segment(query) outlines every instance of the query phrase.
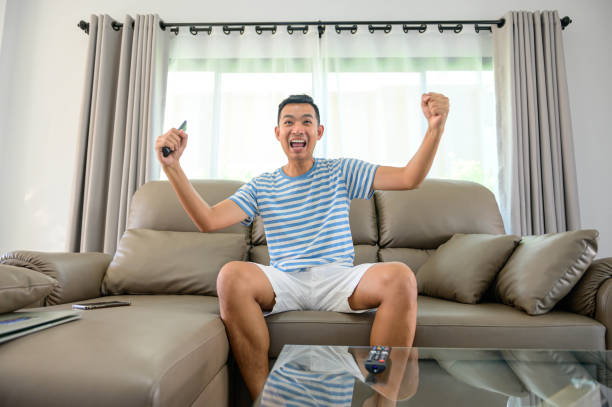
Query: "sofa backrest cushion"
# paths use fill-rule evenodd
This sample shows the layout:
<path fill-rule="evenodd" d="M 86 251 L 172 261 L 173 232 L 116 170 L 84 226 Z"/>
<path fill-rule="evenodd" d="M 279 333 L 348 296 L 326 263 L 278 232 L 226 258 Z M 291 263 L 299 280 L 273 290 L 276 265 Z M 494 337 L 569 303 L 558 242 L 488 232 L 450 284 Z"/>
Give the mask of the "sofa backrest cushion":
<path fill-rule="evenodd" d="M 456 233 L 471 234 L 501 234 L 505 233 L 502 219 L 493 193 L 482 185 L 473 182 L 448 180 L 428 179 L 418 189 L 402 191 L 375 191 L 375 200 L 379 226 L 379 244 L 381 248 L 398 248 L 435 249 L 448 240 Z"/>
<path fill-rule="evenodd" d="M 462 181 L 427 179 L 418 189 L 405 191 L 376 191 L 373 198 L 369 200 L 356 199 L 351 202 L 349 218 L 353 240 L 356 249 L 355 264 L 376 261 L 403 261 L 416 272 L 438 246 L 450 239 L 456 233 L 504 234 L 504 229 L 501 216 L 494 195 L 485 187 L 477 183 Z M 130 206 L 127 229 L 144 229 L 197 232 L 196 227 L 183 209 L 168 181 L 153 181 L 142 186 L 133 197 Z M 252 245 L 249 260 L 264 263 L 269 260 L 263 224 L 259 215 L 249 227 L 238 224 L 213 233 L 243 233 L 248 246 Z M 190 180 L 193 186 L 208 204 L 212 206 L 232 195 L 243 183 L 239 181 L 219 180 Z"/>
<path fill-rule="evenodd" d="M 181 205 L 170 183 L 166 181 L 152 181 L 140 187 L 131 200 L 129 214 L 126 229 L 146 229 L 191 232 L 198 232 L 197 228 Z M 211 207 L 232 195 L 243 183 L 239 181 L 221 180 L 191 180 L 192 184 L 196 190 Z M 250 227 L 245 227 L 240 223 L 212 233 L 241 233 L 250 238 Z"/>
<path fill-rule="evenodd" d="M 231 261 L 247 261 L 248 249 L 243 234 L 229 233 L 216 234 L 212 233 L 160 231 L 147 229 L 130 229 L 125 232 L 120 241 L 114 258 L 108 268 L 102 284 L 103 295 L 124 294 L 182 294 L 217 295 L 216 286 L 217 276 L 223 265 Z"/>

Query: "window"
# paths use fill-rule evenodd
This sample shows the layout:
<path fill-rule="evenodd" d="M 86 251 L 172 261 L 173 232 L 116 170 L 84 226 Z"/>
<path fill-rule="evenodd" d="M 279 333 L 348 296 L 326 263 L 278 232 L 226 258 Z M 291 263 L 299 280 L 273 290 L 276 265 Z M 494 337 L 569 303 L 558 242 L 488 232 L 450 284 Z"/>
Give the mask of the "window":
<path fill-rule="evenodd" d="M 189 178 L 208 178 L 248 180 L 266 171 L 272 171 L 286 163 L 286 158 L 274 134 L 278 103 L 292 93 L 307 93 L 313 96 L 320 109 L 325 133 L 315 150 L 317 157 L 352 157 L 383 165 L 404 166 L 419 148 L 427 127 L 420 105 L 421 94 L 428 91 L 444 93 L 451 99 L 451 110 L 437 155 L 428 177 L 469 180 L 483 184 L 497 195 L 497 146 L 495 128 L 495 102 L 492 61 L 488 48 L 480 45 L 489 40 L 481 36 L 474 37 L 480 46 L 466 50 L 470 56 L 457 55 L 456 38 L 444 47 L 451 49 L 450 55 L 431 55 L 441 51 L 428 47 L 397 51 L 406 45 L 406 35 L 397 33 L 397 46 L 391 52 L 385 44 L 381 55 L 375 44 L 357 48 L 358 43 L 350 43 L 344 48 L 340 34 L 325 43 L 312 33 L 297 40 L 301 46 L 263 48 L 262 43 L 274 40 L 274 36 L 229 37 L 222 34 L 217 38 L 186 38 L 177 44 L 169 65 L 164 129 L 175 127 L 187 118 L 188 124 L 189 144 L 181 162 Z M 196 51 L 184 44 L 189 41 L 215 42 L 219 51 L 204 50 Z M 371 41 L 376 37 L 365 32 L 361 39 L 351 36 L 351 41 Z M 378 38 L 387 44 L 394 39 Z M 436 39 L 438 44 L 448 40 Z"/>

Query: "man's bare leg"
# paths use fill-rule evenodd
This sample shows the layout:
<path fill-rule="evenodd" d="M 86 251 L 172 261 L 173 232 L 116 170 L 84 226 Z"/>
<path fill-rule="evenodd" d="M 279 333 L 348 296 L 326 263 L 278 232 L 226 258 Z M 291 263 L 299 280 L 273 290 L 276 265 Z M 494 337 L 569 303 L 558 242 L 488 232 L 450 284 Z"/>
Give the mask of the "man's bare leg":
<path fill-rule="evenodd" d="M 417 305 L 417 284 L 414 274 L 410 268 L 401 262 L 378 263 L 369 268 L 363 276 L 349 300 L 349 304 L 353 310 L 369 309 L 378 307 L 370 335 L 370 345 L 401 346 L 408 347 L 412 346 L 416 327 Z"/>
<path fill-rule="evenodd" d="M 217 279 L 217 288 L 220 305 L 221 316 L 226 328 L 234 357 L 235 357 L 243 378 L 254 401 L 263 389 L 268 372 L 269 333 L 261 310 L 271 310 L 275 303 L 275 295 L 272 287 L 264 272 L 257 265 L 247 262 L 233 261 L 223 266 Z"/>

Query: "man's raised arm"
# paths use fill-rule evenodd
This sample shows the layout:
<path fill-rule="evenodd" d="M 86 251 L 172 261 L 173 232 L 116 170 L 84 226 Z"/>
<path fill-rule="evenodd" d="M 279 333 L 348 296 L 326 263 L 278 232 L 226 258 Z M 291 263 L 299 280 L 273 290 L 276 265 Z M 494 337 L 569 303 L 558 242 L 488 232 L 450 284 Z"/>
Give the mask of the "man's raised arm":
<path fill-rule="evenodd" d="M 180 166 L 179 159 L 186 147 L 188 135 L 182 131 L 173 128 L 163 135 L 158 137 L 155 143 L 155 147 L 159 161 L 182 206 L 201 232 L 210 232 L 233 225 L 247 218 L 247 214 L 233 201 L 225 199 L 211 208 L 199 195 Z M 161 151 L 163 146 L 171 148 L 172 152 L 168 157 L 164 157 Z"/>
<path fill-rule="evenodd" d="M 419 149 L 405 167 L 378 166 L 373 183 L 373 189 L 384 190 L 401 190 L 417 188 L 423 182 L 431 167 L 442 135 L 449 110 L 449 101 L 447 97 L 441 94 L 431 92 L 423 95 L 421 104 L 425 117 L 428 122 L 428 128 L 422 143 Z"/>

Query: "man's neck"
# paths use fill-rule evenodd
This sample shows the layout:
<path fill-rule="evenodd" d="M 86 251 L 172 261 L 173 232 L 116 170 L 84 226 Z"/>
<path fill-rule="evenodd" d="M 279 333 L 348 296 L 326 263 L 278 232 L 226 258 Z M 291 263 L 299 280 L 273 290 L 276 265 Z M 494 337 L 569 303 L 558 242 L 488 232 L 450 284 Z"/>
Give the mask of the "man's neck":
<path fill-rule="evenodd" d="M 292 177 L 296 177 L 304 174 L 308 172 L 313 166 L 315 161 L 313 158 L 310 158 L 305 160 L 301 160 L 289 161 L 283 168 L 284 173 L 288 176 Z"/>

